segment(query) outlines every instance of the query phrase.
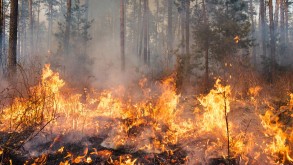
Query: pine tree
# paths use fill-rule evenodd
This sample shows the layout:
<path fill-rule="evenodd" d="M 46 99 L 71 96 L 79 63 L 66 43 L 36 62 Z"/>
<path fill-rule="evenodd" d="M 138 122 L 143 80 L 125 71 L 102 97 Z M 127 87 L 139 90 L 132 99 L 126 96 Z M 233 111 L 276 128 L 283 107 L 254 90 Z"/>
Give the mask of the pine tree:
<path fill-rule="evenodd" d="M 9 76 L 13 76 L 16 72 L 17 62 L 17 51 L 16 53 L 17 47 L 17 29 L 18 21 L 17 23 L 18 13 L 18 0 L 11 0 L 10 9 L 10 24 L 9 29 L 10 27 L 9 34 L 9 40 L 8 65 Z"/>

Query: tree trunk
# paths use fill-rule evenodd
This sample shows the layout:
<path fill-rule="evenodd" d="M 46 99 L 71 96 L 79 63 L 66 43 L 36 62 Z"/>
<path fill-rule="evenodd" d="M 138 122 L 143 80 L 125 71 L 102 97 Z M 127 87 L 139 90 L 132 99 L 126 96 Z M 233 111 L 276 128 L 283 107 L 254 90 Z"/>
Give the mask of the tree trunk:
<path fill-rule="evenodd" d="M 289 1 L 287 0 L 285 0 L 285 41 L 287 45 L 289 41 L 289 36 L 288 38 L 289 34 L 289 25 L 288 21 L 289 17 L 288 14 L 289 16 L 288 4 L 289 6 Z"/>
<path fill-rule="evenodd" d="M 190 61 L 190 37 L 189 39 L 190 31 L 190 0 L 184 0 L 186 1 L 185 4 L 186 2 L 185 11 L 186 9 L 185 14 L 186 14 L 185 19 L 185 38 L 186 36 L 185 44 L 186 52 L 185 69 L 185 77 L 187 84 L 189 81 L 189 77 Z"/>
<path fill-rule="evenodd" d="M 3 48 L 3 44 L 2 40 L 4 32 L 3 29 L 3 22 L 4 24 L 3 19 L 4 18 L 3 15 L 4 15 L 3 8 L 3 0 L 0 0 L 0 67 L 4 66 L 3 65 L 4 57 Z"/>
<path fill-rule="evenodd" d="M 143 24 L 144 31 L 143 29 L 144 33 L 143 31 L 144 35 L 143 34 L 144 42 L 144 48 L 143 55 L 144 63 L 146 66 L 148 58 L 147 44 L 148 36 L 147 31 L 148 33 L 147 24 L 148 26 L 147 21 L 147 12 L 148 14 L 147 7 L 147 1 L 149 0 L 144 0 L 144 17 L 143 22 L 144 26 Z"/>
<path fill-rule="evenodd" d="M 124 73 L 125 69 L 125 21 L 124 14 L 125 16 L 124 6 L 125 8 L 124 4 L 124 0 L 120 0 L 120 41 L 121 57 L 121 69 Z"/>
<path fill-rule="evenodd" d="M 185 25 L 186 21 L 185 20 L 185 16 L 186 16 L 184 12 L 182 10 L 180 15 L 182 16 L 180 17 L 181 23 L 180 27 L 181 29 L 181 55 L 184 56 L 182 55 L 186 54 L 185 43 L 186 45 L 185 41 L 186 43 L 185 36 L 185 29 L 186 31 Z M 184 7 L 185 5 L 184 1 L 181 1 L 181 6 Z"/>
<path fill-rule="evenodd" d="M 32 4 L 32 0 L 29 0 L 29 23 L 30 39 L 30 53 L 32 56 L 34 48 L 33 41 L 34 36 L 33 27 L 33 17 Z"/>
<path fill-rule="evenodd" d="M 27 54 L 27 35 L 26 28 L 27 30 L 26 25 L 27 27 L 26 21 L 27 17 L 26 12 L 28 4 L 27 6 L 27 0 L 22 0 L 21 7 L 21 16 L 19 21 L 21 21 L 21 31 L 18 31 L 21 33 L 21 37 L 18 38 L 21 38 L 20 43 L 21 43 L 20 48 L 20 55 L 21 57 L 25 57 Z"/>
<path fill-rule="evenodd" d="M 140 61 L 142 57 L 142 53 L 143 37 L 143 28 L 144 30 L 142 19 L 142 9 L 141 5 L 142 7 L 141 3 L 142 5 L 142 0 L 139 0 L 139 10 L 138 23 L 139 39 L 138 52 L 138 56 Z M 144 21 L 144 18 L 143 19 Z"/>
<path fill-rule="evenodd" d="M 48 29 L 48 52 L 50 53 L 52 49 L 51 45 L 52 41 L 51 42 L 52 33 L 53 17 L 53 6 L 52 1 L 48 1 L 49 4 L 48 5 L 49 14 Z"/>
<path fill-rule="evenodd" d="M 265 2 L 264 0 L 260 0 L 260 22 L 261 20 L 260 26 L 260 30 L 262 33 L 261 32 L 262 40 L 261 38 L 262 42 L 263 56 L 266 57 L 266 20 L 265 22 L 266 16 L 265 6 Z"/>
<path fill-rule="evenodd" d="M 275 4 L 274 9 L 275 7 L 274 20 L 274 26 L 276 27 L 274 27 L 276 34 L 278 31 L 279 21 L 279 17 L 280 5 L 280 1 L 282 0 L 275 0 Z"/>
<path fill-rule="evenodd" d="M 40 14 L 41 8 L 40 10 L 41 6 L 41 0 L 38 0 L 37 16 L 37 25 L 36 40 L 36 50 L 38 54 L 39 52 L 40 48 L 39 41 L 40 43 L 39 39 L 40 27 Z"/>
<path fill-rule="evenodd" d="M 18 0 L 11 0 L 10 9 L 10 25 L 9 38 L 9 42 L 8 59 L 8 64 L 9 76 L 13 76 L 16 72 L 17 62 L 16 52 L 17 48 L 17 31 L 18 5 Z"/>
<path fill-rule="evenodd" d="M 85 13 L 85 17 L 87 23 L 89 19 L 89 0 L 86 0 L 85 3 L 86 10 Z M 83 52 L 86 57 L 87 51 L 87 38 L 84 42 L 85 46 L 84 44 L 84 52 Z M 87 36 L 88 33 L 86 27 L 84 32 Z"/>
<path fill-rule="evenodd" d="M 281 57 L 284 53 L 284 50 L 286 46 L 285 37 L 285 3 L 284 5 L 285 1 L 286 0 L 281 0 L 280 5 L 280 45 L 281 43 L 280 55 Z"/>
<path fill-rule="evenodd" d="M 66 56 L 70 55 L 69 54 L 69 42 L 70 36 L 71 20 L 71 8 L 72 4 L 71 0 L 67 0 L 67 7 L 66 22 L 65 36 L 64 39 L 64 51 Z"/>
<path fill-rule="evenodd" d="M 250 13 L 251 29 L 251 33 L 252 37 L 255 37 L 255 28 L 254 15 L 254 11 L 253 0 L 250 0 Z M 253 60 L 252 62 L 255 68 L 257 65 L 257 59 L 255 51 L 255 47 L 254 42 L 252 46 L 252 51 L 251 53 Z"/>
<path fill-rule="evenodd" d="M 204 52 L 205 50 L 205 92 L 208 92 L 209 88 L 209 35 L 208 38 L 206 38 L 205 48 Z M 203 16 L 205 27 L 210 28 L 207 26 L 209 26 L 207 13 L 206 9 L 205 0 L 202 0 L 203 10 Z M 206 34 L 208 35 L 210 34 Z"/>
<path fill-rule="evenodd" d="M 150 14 L 149 10 L 150 12 L 149 7 L 149 0 L 145 1 L 147 2 L 147 16 L 146 14 L 147 18 L 146 21 L 147 19 L 147 27 L 146 25 L 147 33 L 147 38 L 146 36 L 147 40 L 147 63 L 149 67 L 150 65 L 150 44 L 149 40 L 150 42 L 149 27 L 149 14 Z"/>
<path fill-rule="evenodd" d="M 268 73 L 268 81 L 271 82 L 273 81 L 273 76 L 275 68 L 275 33 L 274 29 L 275 25 L 274 27 L 273 12 L 273 7 L 272 0 L 269 0 L 269 13 L 270 29 L 270 49 L 271 47 L 270 52 L 270 65 Z"/>
<path fill-rule="evenodd" d="M 185 25 L 185 31 L 186 35 L 185 33 L 186 39 L 186 52 L 188 58 L 190 54 L 190 40 L 189 36 L 190 30 L 189 31 L 190 27 L 190 0 L 185 0 L 186 2 L 186 15 L 185 22 L 186 20 Z M 189 64 L 189 61 L 187 61 L 187 64 Z"/>
<path fill-rule="evenodd" d="M 168 68 L 172 61 L 172 53 L 173 45 L 172 47 L 173 43 L 173 39 L 172 30 L 173 32 L 172 25 L 173 27 L 172 20 L 173 22 L 172 17 L 172 8 L 173 2 L 169 0 L 167 0 L 168 2 L 168 26 L 167 39 L 167 43 L 168 59 Z"/>

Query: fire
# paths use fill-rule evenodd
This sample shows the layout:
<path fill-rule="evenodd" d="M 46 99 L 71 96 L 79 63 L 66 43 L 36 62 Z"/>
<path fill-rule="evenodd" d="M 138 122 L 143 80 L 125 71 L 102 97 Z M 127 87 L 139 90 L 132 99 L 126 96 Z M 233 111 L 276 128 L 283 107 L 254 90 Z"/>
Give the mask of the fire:
<path fill-rule="evenodd" d="M 281 162 L 279 163 L 283 163 L 287 160 L 293 163 L 293 159 L 291 155 L 290 157 L 291 151 L 289 144 L 292 143 L 292 139 L 288 138 L 291 136 L 292 132 L 292 128 L 287 128 L 280 122 L 279 121 L 279 117 L 274 114 L 275 109 L 271 106 L 269 106 L 269 108 L 263 116 L 261 115 L 260 117 L 262 121 L 262 124 L 265 129 L 265 135 L 268 137 L 272 137 L 272 141 L 266 144 L 265 152 L 266 152 L 272 156 L 276 160 Z M 292 112 L 292 102 L 293 98 L 291 93 L 290 96 L 290 101 L 288 105 L 288 106 L 282 108 L 288 108 L 287 110 Z M 280 160 L 279 154 L 283 156 Z M 292 119 L 292 114 L 291 117 Z"/>
<path fill-rule="evenodd" d="M 240 39 L 240 38 L 237 34 L 234 38 L 234 41 L 237 45 L 239 43 Z"/>
<path fill-rule="evenodd" d="M 225 119 L 226 115 L 230 112 L 230 96 L 231 92 L 230 90 L 230 86 L 223 86 L 220 84 L 220 80 L 218 78 L 215 85 L 215 89 L 212 89 L 209 94 L 200 98 L 199 99 L 199 100 L 205 111 L 200 119 L 201 119 L 200 126 L 202 130 L 200 131 L 206 132 L 219 131 L 223 134 L 227 133 L 226 132 L 226 126 Z"/>
<path fill-rule="evenodd" d="M 293 137 L 292 128 L 286 127 L 279 119 L 277 111 L 264 100 L 258 101 L 262 88 L 258 86 L 249 88 L 248 95 L 252 98 L 236 104 L 249 106 L 251 112 L 245 121 L 242 116 L 246 111 L 234 105 L 237 100 L 233 98 L 230 85 L 223 85 L 219 78 L 208 94 L 196 97 L 192 96 L 189 101 L 176 92 L 176 85 L 173 75 L 152 85 L 145 77 L 139 83 L 139 96 L 134 95 L 125 87 L 118 87 L 101 91 L 88 88 L 85 96 L 68 87 L 57 72 L 52 71 L 47 64 L 43 70 L 40 82 L 35 86 L 30 88 L 28 97 L 15 97 L 10 106 L 5 107 L 0 118 L 0 131 L 7 132 L 20 132 L 32 128 L 40 131 L 40 139 L 43 132 L 50 132 L 52 137 L 51 144 L 46 152 L 41 153 L 33 160 L 33 164 L 45 164 L 48 160 L 50 154 L 60 155 L 63 159 L 57 164 L 66 165 L 82 163 L 87 164 L 93 163 L 97 157 L 104 160 L 109 164 L 132 165 L 140 163 L 140 157 L 135 157 L 130 153 L 142 152 L 149 155 L 144 156 L 145 161 L 152 160 L 159 154 L 164 154 L 173 157 L 180 147 L 188 152 L 182 160 L 186 161 L 203 161 L 213 158 L 235 159 L 241 160 L 243 164 L 258 164 L 259 162 L 276 163 L 292 162 L 292 149 Z M 76 135 L 93 137 L 102 135 L 103 139 L 99 145 L 100 149 L 87 143 L 83 152 L 77 154 L 69 150 L 63 140 L 63 136 L 72 133 Z M 293 104 L 293 94 L 290 94 L 290 100 L 287 106 L 280 107 L 280 113 L 287 112 L 292 116 Z M 122 148 L 129 148 L 129 154 L 118 156 L 114 152 Z M 261 113 L 260 109 L 263 106 L 270 107 Z M 170 159 L 170 163 L 179 163 L 174 159 Z M 0 147 L 0 156 L 5 152 Z"/>

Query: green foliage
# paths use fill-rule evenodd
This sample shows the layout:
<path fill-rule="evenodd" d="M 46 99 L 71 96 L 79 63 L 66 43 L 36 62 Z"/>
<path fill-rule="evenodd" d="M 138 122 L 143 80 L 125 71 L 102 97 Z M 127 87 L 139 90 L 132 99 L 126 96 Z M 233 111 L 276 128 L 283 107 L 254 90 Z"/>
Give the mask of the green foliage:
<path fill-rule="evenodd" d="M 76 70 L 71 69 L 72 73 L 71 74 L 82 76 L 89 76 L 91 71 L 89 68 L 91 67 L 93 63 L 91 57 L 87 53 L 86 48 L 87 50 L 87 43 L 92 39 L 89 33 L 89 28 L 90 30 L 93 20 L 89 21 L 87 17 L 88 7 L 84 4 L 79 1 L 81 0 L 74 0 L 71 12 L 70 28 L 70 32 L 69 37 L 70 35 L 69 46 L 69 57 L 64 57 L 64 61 L 60 60 L 63 62 L 68 64 L 66 65 L 72 65 L 76 66 Z M 57 56 L 63 56 L 64 48 L 64 43 L 66 24 L 66 17 L 63 22 L 58 22 L 59 31 L 55 35 L 57 39 L 59 44 L 57 52 Z M 59 62 L 61 61 L 56 61 Z"/>
<path fill-rule="evenodd" d="M 249 34 L 250 32 L 250 24 L 248 16 L 248 8 L 246 3 L 240 0 L 230 0 L 226 1 L 220 0 L 205 0 L 205 11 L 201 3 L 197 5 L 193 8 L 193 28 L 192 32 L 194 41 L 193 48 L 195 61 L 201 64 L 204 56 L 203 52 L 207 50 L 209 51 L 209 59 L 216 62 L 221 62 L 225 59 L 233 57 L 240 49 L 244 49 L 248 48 L 251 42 Z M 198 68 L 203 68 L 202 66 L 198 66 Z M 239 40 L 236 38 L 238 36 Z"/>

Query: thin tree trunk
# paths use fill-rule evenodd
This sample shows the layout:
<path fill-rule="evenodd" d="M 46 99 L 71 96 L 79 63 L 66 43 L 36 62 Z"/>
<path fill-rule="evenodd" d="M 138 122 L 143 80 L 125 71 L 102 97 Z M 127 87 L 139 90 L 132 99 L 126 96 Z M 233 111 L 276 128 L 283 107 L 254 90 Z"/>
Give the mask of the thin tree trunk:
<path fill-rule="evenodd" d="M 47 1 L 49 2 L 48 6 L 49 4 L 48 9 L 49 7 L 48 11 L 49 9 L 49 14 L 48 29 L 48 52 L 50 53 L 52 49 L 52 45 L 51 47 L 52 43 L 51 39 L 52 35 L 52 31 L 53 19 L 53 6 L 52 1 Z"/>
<path fill-rule="evenodd" d="M 254 38 L 255 34 L 255 28 L 254 15 L 254 11 L 253 0 L 250 0 L 250 13 L 251 29 L 251 34 Z M 257 65 L 257 59 L 255 51 L 255 46 L 253 43 L 252 48 L 252 52 L 253 64 L 255 68 Z"/>
<path fill-rule="evenodd" d="M 142 53 L 143 41 L 143 36 L 144 32 L 143 21 L 141 21 L 145 19 L 144 18 L 142 15 L 142 0 L 139 0 L 139 15 L 138 22 L 139 38 L 138 53 L 139 60 L 141 61 L 142 57 Z"/>
<path fill-rule="evenodd" d="M 3 18 L 3 33 L 2 33 L 3 35 L 2 40 L 3 38 L 2 43 L 2 47 L 3 45 L 2 49 L 4 50 L 2 50 L 3 54 L 3 63 L 4 65 L 2 66 L 5 66 L 7 61 L 7 58 L 6 53 L 7 55 L 6 46 L 6 13 L 5 15 L 6 11 L 4 7 L 5 1 L 2 0 L 3 6 L 2 5 L 3 12 L 3 16 L 2 14 Z"/>
<path fill-rule="evenodd" d="M 288 21 L 289 17 L 288 14 L 289 16 L 288 4 L 289 6 L 289 1 L 287 0 L 285 0 L 285 41 L 287 45 L 289 42 L 289 25 Z"/>
<path fill-rule="evenodd" d="M 149 0 L 147 0 L 147 20 L 146 18 L 147 22 L 147 27 L 146 25 L 147 33 L 147 38 L 146 36 L 147 40 L 147 63 L 149 67 L 150 65 L 150 44 L 149 40 L 150 42 L 149 27 L 149 13 L 150 15 L 149 8 Z"/>
<path fill-rule="evenodd" d="M 172 20 L 173 22 L 172 17 L 172 8 L 173 2 L 169 0 L 167 0 L 168 2 L 167 1 L 168 5 L 168 26 L 167 39 L 167 43 L 168 59 L 168 68 L 172 61 L 172 53 L 173 45 L 172 47 L 173 43 L 173 37 L 172 33 L 173 29 L 172 28 L 173 25 Z"/>
<path fill-rule="evenodd" d="M 33 42 L 34 37 L 33 26 L 33 17 L 32 4 L 32 0 L 29 0 L 29 22 L 30 38 L 30 54 L 33 54 L 34 47 Z"/>
<path fill-rule="evenodd" d="M 283 61 L 282 59 L 284 59 L 285 51 L 286 47 L 287 47 L 285 39 L 285 3 L 284 5 L 285 1 L 286 0 L 281 0 L 280 5 L 280 49 L 279 54 L 281 57 L 281 62 L 280 60 L 281 64 L 282 64 L 284 60 Z"/>
<path fill-rule="evenodd" d="M 270 65 L 268 74 L 268 78 L 269 82 L 272 82 L 273 80 L 273 76 L 275 68 L 275 33 L 274 29 L 275 25 L 274 27 L 273 12 L 273 7 L 272 0 L 269 0 L 269 13 L 270 29 L 270 49 L 271 47 L 270 52 L 271 50 L 270 55 Z"/>
<path fill-rule="evenodd" d="M 17 48 L 17 27 L 18 21 L 17 23 L 18 15 L 18 0 L 11 0 L 10 9 L 10 23 L 9 38 L 9 42 L 8 59 L 8 64 L 9 76 L 11 76 L 11 77 L 16 73 L 17 61 L 17 56 L 16 52 Z"/>
<path fill-rule="evenodd" d="M 186 16 L 185 20 L 186 18 L 185 22 L 186 20 L 185 25 L 185 31 L 186 35 L 185 33 L 186 39 L 186 53 L 188 57 L 190 54 L 190 40 L 189 36 L 190 30 L 189 31 L 190 27 L 190 0 L 186 0 Z M 187 64 L 189 64 L 189 61 L 187 61 Z"/>
<path fill-rule="evenodd" d="M 40 6 L 41 8 L 40 4 L 41 6 L 41 1 L 39 0 L 38 1 L 37 16 L 37 26 L 36 41 L 36 46 L 37 44 L 36 49 L 38 54 L 39 53 L 40 47 L 39 39 L 40 27 Z"/>
<path fill-rule="evenodd" d="M 276 34 L 278 31 L 279 21 L 279 17 L 280 5 L 280 1 L 282 0 L 275 0 L 275 4 L 274 9 L 275 7 L 274 20 L 274 26 L 276 27 L 274 27 Z"/>
<path fill-rule="evenodd" d="M 210 37 L 206 38 L 205 48 L 204 52 L 205 50 L 205 91 L 208 92 L 209 86 L 209 38 Z M 204 23 L 207 29 L 208 27 L 209 29 L 207 12 L 206 8 L 205 1 L 205 0 L 202 0 L 203 10 L 203 15 Z M 208 33 L 207 35 L 209 35 Z"/>
<path fill-rule="evenodd" d="M 2 40 L 4 32 L 3 29 L 3 22 L 4 24 L 3 19 L 4 18 L 3 15 L 4 15 L 3 10 L 4 12 L 3 7 L 3 0 L 0 0 L 0 67 L 4 66 L 3 65 L 4 54 L 3 51 L 3 44 Z"/>
<path fill-rule="evenodd" d="M 69 53 L 69 43 L 70 37 L 71 21 L 71 10 L 72 2 L 71 0 L 67 0 L 67 7 L 66 22 L 65 36 L 64 39 L 64 49 L 65 55 L 67 55 L 68 57 Z"/>
<path fill-rule="evenodd" d="M 144 53 L 143 54 L 144 64 L 147 64 L 148 57 L 147 44 L 148 37 L 146 36 L 148 36 L 147 31 L 148 30 L 147 27 L 147 12 L 148 14 L 147 7 L 147 1 L 149 0 L 144 0 L 144 17 L 143 21 L 144 27 L 143 25 L 144 31 L 143 29 L 144 37 L 143 35 L 144 39 L 144 44 L 143 42 L 144 46 L 144 51 L 143 51 Z"/>
<path fill-rule="evenodd" d="M 185 53 L 186 55 L 185 43 L 186 39 L 185 41 L 185 15 L 183 11 L 182 11 L 180 15 L 181 15 L 180 19 L 181 23 L 180 27 L 181 31 L 181 51 L 182 57 Z M 185 6 L 184 2 L 181 2 L 183 7 L 184 4 Z"/>
<path fill-rule="evenodd" d="M 260 29 L 262 30 L 259 30 L 263 33 L 261 33 L 262 39 L 261 38 L 262 42 L 263 56 L 266 57 L 266 24 L 265 20 L 266 15 L 265 12 L 266 14 L 265 7 L 265 2 L 264 0 L 260 0 L 260 19 L 261 23 L 260 24 Z"/>
<path fill-rule="evenodd" d="M 138 5 L 138 10 L 137 25 L 137 55 L 139 60 L 141 58 L 141 54 L 140 50 L 141 46 L 141 40 L 142 36 L 141 29 L 142 25 L 141 27 L 141 16 L 142 18 L 141 13 L 142 13 L 141 8 L 141 0 L 139 0 Z"/>
<path fill-rule="evenodd" d="M 89 16 L 89 0 L 86 0 L 85 3 L 86 11 L 85 12 L 85 16 L 86 22 L 88 22 Z M 85 42 L 84 50 L 83 54 L 84 53 L 85 56 L 87 53 L 87 39 L 83 42 Z M 84 32 L 87 36 L 88 33 L 86 28 Z M 112 22 L 113 24 L 113 21 Z"/>
<path fill-rule="evenodd" d="M 160 11 L 159 6 L 159 0 L 156 0 L 156 21 L 157 19 L 156 23 L 156 27 L 155 34 L 156 38 L 155 45 L 155 54 L 158 54 L 159 50 L 158 52 L 159 37 L 159 34 L 158 29 L 160 25 L 158 24 L 160 23 L 159 18 L 159 9 Z"/>
<path fill-rule="evenodd" d="M 22 0 L 21 11 L 21 16 L 19 21 L 21 21 L 21 27 L 22 25 L 21 33 L 22 33 L 21 37 L 20 54 L 23 58 L 24 57 L 27 55 L 27 40 L 26 25 L 26 21 L 27 17 L 26 16 L 27 0 Z"/>
<path fill-rule="evenodd" d="M 124 4 L 124 0 L 120 0 L 120 41 L 121 57 L 121 69 L 124 73 L 125 69 L 125 17 L 124 19 L 125 13 Z"/>
<path fill-rule="evenodd" d="M 190 37 L 189 39 L 190 32 L 190 0 L 184 0 L 186 1 L 185 4 L 186 2 L 185 10 L 186 8 L 185 15 L 186 13 L 185 20 L 185 35 L 186 39 L 185 44 L 186 52 L 185 69 L 185 79 L 188 84 L 189 80 L 189 75 L 190 59 Z"/>

